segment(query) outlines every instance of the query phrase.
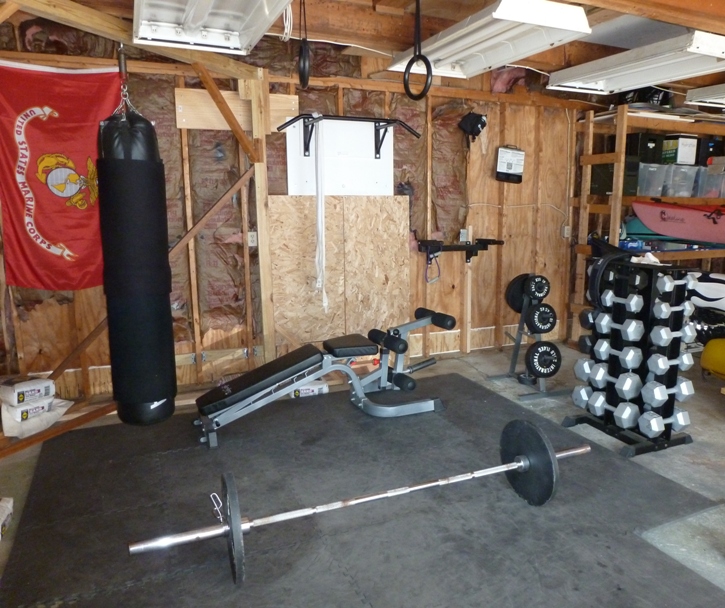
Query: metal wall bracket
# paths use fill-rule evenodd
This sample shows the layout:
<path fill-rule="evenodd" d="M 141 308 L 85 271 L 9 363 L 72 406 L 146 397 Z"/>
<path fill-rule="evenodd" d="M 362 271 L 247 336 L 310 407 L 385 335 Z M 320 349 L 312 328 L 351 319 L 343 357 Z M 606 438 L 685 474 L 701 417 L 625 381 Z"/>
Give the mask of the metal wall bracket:
<path fill-rule="evenodd" d="M 430 264 L 434 258 L 442 252 L 451 251 L 464 251 L 466 255 L 466 263 L 470 263 L 472 257 L 477 256 L 479 251 L 486 251 L 490 245 L 503 245 L 505 241 L 493 239 L 477 239 L 472 243 L 469 241 L 462 243 L 446 245 L 441 241 L 437 240 L 418 240 L 418 251 L 426 253 L 427 259 L 427 263 Z"/>
<path fill-rule="evenodd" d="M 304 156 L 310 156 L 310 146 L 315 124 L 322 120 L 335 120 L 359 122 L 373 122 L 375 129 L 375 158 L 380 160 L 382 146 L 389 127 L 397 125 L 402 127 L 417 138 L 421 137 L 420 133 L 411 128 L 408 124 L 398 119 L 350 116 L 323 115 L 314 113 L 312 114 L 301 114 L 277 127 L 277 131 L 282 131 L 298 121 L 303 120 L 303 146 Z"/>

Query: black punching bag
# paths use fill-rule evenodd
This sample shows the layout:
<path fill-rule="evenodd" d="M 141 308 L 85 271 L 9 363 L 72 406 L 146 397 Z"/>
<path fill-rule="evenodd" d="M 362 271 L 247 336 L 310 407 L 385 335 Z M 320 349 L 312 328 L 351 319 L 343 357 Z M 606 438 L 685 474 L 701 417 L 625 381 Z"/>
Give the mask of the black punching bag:
<path fill-rule="evenodd" d="M 104 291 L 106 296 L 113 393 L 118 415 L 123 422 L 136 425 L 147 425 L 165 420 L 173 414 L 177 389 L 173 329 L 170 301 L 171 273 L 168 257 L 168 237 L 164 170 L 153 125 L 139 114 L 128 112 L 111 116 L 100 124 L 98 169 L 100 221 L 104 264 Z"/>

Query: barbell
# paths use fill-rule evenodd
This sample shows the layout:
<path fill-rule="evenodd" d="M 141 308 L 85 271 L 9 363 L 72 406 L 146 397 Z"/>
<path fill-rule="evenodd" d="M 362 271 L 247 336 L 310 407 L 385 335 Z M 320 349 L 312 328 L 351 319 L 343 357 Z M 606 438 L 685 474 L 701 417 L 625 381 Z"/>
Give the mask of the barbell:
<path fill-rule="evenodd" d="M 233 473 L 226 472 L 222 476 L 221 501 L 215 493 L 211 495 L 220 524 L 215 525 L 129 544 L 129 554 L 133 555 L 213 538 L 226 537 L 233 580 L 237 585 L 244 581 L 245 574 L 245 556 L 243 535 L 258 527 L 304 517 L 439 486 L 447 485 L 504 472 L 509 483 L 516 493 L 533 506 L 542 506 L 555 495 L 559 478 L 558 460 L 590 453 L 591 447 L 587 444 L 555 452 L 548 438 L 536 425 L 524 420 L 513 420 L 506 425 L 501 434 L 500 443 L 501 465 L 409 486 L 405 486 L 377 493 L 369 494 L 316 506 L 297 509 L 254 519 L 243 518 Z"/>

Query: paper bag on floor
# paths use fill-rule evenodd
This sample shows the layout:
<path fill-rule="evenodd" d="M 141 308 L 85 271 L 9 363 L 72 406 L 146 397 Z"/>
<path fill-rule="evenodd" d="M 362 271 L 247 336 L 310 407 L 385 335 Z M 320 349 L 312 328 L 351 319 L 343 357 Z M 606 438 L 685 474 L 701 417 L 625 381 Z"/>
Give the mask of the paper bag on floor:
<path fill-rule="evenodd" d="M 1 408 L 2 431 L 6 437 L 13 437 L 24 438 L 44 430 L 51 426 L 61 418 L 74 402 L 61 399 L 53 399 L 52 405 L 48 411 L 18 422 L 12 414 L 11 408 L 14 406 L 3 403 Z"/>

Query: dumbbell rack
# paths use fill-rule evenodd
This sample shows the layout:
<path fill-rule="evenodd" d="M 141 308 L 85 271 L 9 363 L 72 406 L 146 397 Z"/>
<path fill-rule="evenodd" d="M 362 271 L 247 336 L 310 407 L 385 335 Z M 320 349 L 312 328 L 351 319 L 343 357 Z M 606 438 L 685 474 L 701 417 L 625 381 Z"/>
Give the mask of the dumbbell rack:
<path fill-rule="evenodd" d="M 490 381 L 505 378 L 515 378 L 519 383 L 538 388 L 536 392 L 523 394 L 517 397 L 523 401 L 528 401 L 568 394 L 570 389 L 564 389 L 553 391 L 547 390 L 546 379 L 542 377 L 536 377 L 527 370 L 523 372 L 516 371 L 522 343 L 524 336 L 533 336 L 536 342 L 542 342 L 541 334 L 535 334 L 526 328 L 525 321 L 529 308 L 541 301 L 533 299 L 530 295 L 523 293 L 523 301 L 517 331 L 515 336 L 505 331 L 505 335 L 514 342 L 509 371 L 505 374 L 489 377 Z"/>
<path fill-rule="evenodd" d="M 686 299 L 687 291 L 685 284 L 676 284 L 672 291 L 661 294 L 656 284 L 660 275 L 669 276 L 676 281 L 683 281 L 689 269 L 638 264 L 619 260 L 610 263 L 606 268 L 615 278 L 606 287 L 613 290 L 615 297 L 625 299 L 632 293 L 638 293 L 643 297 L 644 305 L 639 313 L 628 312 L 624 302 L 615 301 L 607 312 L 611 313 L 613 323 L 620 325 L 629 319 L 640 319 L 644 324 L 644 334 L 640 340 L 626 340 L 620 328 L 612 328 L 609 334 L 599 334 L 596 327 L 592 328 L 591 343 L 592 347 L 601 338 L 609 339 L 611 348 L 619 352 L 626 346 L 639 347 L 643 353 L 642 364 L 637 369 L 626 369 L 617 355 L 610 353 L 607 363 L 609 377 L 618 378 L 622 373 L 633 372 L 639 376 L 643 384 L 653 379 L 670 389 L 678 382 L 678 367 L 672 364 L 663 375 L 654 376 L 647 367 L 647 359 L 654 354 L 663 354 L 670 360 L 677 359 L 680 355 L 682 339 L 675 336 L 667 346 L 657 346 L 652 343 L 650 332 L 656 325 L 666 325 L 674 332 L 681 331 L 685 321 L 684 312 L 673 310 L 667 319 L 656 319 L 653 313 L 653 308 L 658 299 L 666 301 L 672 306 L 681 306 Z M 641 433 L 638 428 L 626 429 L 616 425 L 613 411 L 607 410 L 601 418 L 588 412 L 575 416 L 567 416 L 561 424 L 567 428 L 580 424 L 588 424 L 627 444 L 620 452 L 623 456 L 628 457 L 690 443 L 693 439 L 688 433 L 674 433 L 670 424 L 665 424 L 665 431 L 657 437 L 651 438 Z M 671 393 L 663 405 L 656 407 L 646 406 L 640 394 L 628 400 L 618 396 L 613 382 L 607 382 L 605 391 L 608 404 L 615 407 L 621 403 L 628 401 L 638 406 L 641 414 L 650 409 L 666 419 L 673 415 L 675 406 L 675 396 Z M 643 285 L 638 289 L 631 284 L 634 273 L 640 273 Z"/>

